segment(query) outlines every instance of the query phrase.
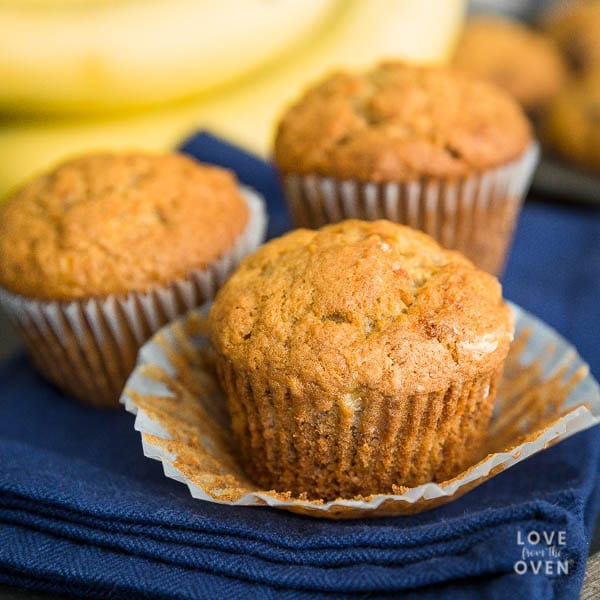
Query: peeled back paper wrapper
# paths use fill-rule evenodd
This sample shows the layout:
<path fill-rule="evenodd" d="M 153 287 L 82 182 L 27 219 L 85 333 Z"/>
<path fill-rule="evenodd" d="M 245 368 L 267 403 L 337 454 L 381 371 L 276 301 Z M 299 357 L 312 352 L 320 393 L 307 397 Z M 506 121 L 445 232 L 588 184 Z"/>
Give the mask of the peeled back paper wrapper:
<path fill-rule="evenodd" d="M 143 292 L 131 292 L 125 295 L 113 295 L 69 301 L 49 301 L 27 298 L 0 288 L 0 303 L 20 332 L 36 368 L 49 380 L 74 397 L 85 403 L 101 407 L 116 407 L 125 381 L 133 369 L 139 348 L 158 329 L 178 316 L 213 299 L 217 291 L 244 257 L 254 251 L 264 240 L 267 220 L 264 200 L 251 189 L 240 187 L 248 208 L 248 223 L 232 250 L 201 269 L 191 272 L 186 278 Z"/>
<path fill-rule="evenodd" d="M 398 493 L 339 499 L 327 502 L 259 488 L 245 475 L 239 462 L 224 395 L 217 380 L 206 330 L 207 307 L 193 311 L 161 329 L 140 351 L 137 365 L 126 385 L 121 401 L 129 412 L 136 414 L 135 427 L 140 433 L 145 456 L 162 462 L 166 476 L 186 484 L 193 497 L 206 501 L 237 506 L 268 506 L 316 517 L 333 519 L 414 514 L 450 502 L 492 477 L 553 444 L 600 422 L 600 388 L 573 347 L 548 326 L 518 307 L 511 304 L 516 324 L 516 336 L 509 353 L 486 446 L 479 461 L 455 477 L 444 482 L 428 483 L 411 488 L 398 488 Z"/>

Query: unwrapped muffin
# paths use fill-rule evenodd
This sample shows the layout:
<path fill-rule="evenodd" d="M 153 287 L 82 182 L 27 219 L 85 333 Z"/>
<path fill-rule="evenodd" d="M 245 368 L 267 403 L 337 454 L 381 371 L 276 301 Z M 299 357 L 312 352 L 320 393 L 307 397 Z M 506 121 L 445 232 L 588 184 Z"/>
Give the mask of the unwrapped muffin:
<path fill-rule="evenodd" d="M 44 376 L 74 396 L 92 405 L 117 405 L 119 393 L 134 364 L 138 348 L 159 327 L 182 312 L 209 300 L 244 255 L 256 248 L 263 239 L 265 220 L 261 201 L 255 194 L 240 190 L 233 175 L 225 170 L 200 164 L 185 155 L 120 154 L 96 154 L 73 159 L 27 183 L 0 207 L 0 301 L 21 331 L 34 362 Z"/>
<path fill-rule="evenodd" d="M 460 38 L 453 57 L 453 64 L 465 72 L 477 77 L 491 81 L 511 94 L 528 112 L 535 113 L 541 110 L 560 90 L 567 78 L 567 69 L 561 54 L 552 39 L 531 29 L 522 23 L 498 17 L 480 16 L 469 20 Z"/>
<path fill-rule="evenodd" d="M 240 457 L 248 474 L 263 488 L 323 499 L 396 492 L 400 487 L 450 479 L 479 459 L 513 330 L 512 314 L 503 301 L 499 282 L 456 252 L 445 250 L 425 234 L 391 222 L 350 220 L 316 230 L 299 229 L 270 242 L 245 259 L 218 294 L 209 315 L 209 328 L 219 377 L 226 394 Z"/>
<path fill-rule="evenodd" d="M 424 230 L 447 247 L 461 250 L 477 264 L 490 272 L 498 272 L 502 267 L 518 211 L 537 158 L 537 150 L 527 118 L 515 100 L 498 88 L 447 68 L 414 66 L 389 61 L 358 75 L 339 71 L 313 87 L 285 113 L 279 125 L 275 141 L 275 162 L 281 174 L 293 218 L 297 225 L 314 227 L 348 218 L 385 218 Z"/>

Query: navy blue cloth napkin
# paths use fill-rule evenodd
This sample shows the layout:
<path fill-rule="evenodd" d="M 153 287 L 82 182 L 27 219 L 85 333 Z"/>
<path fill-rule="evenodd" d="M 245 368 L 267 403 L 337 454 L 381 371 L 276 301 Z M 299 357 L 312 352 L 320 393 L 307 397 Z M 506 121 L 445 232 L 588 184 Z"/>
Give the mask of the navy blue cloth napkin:
<path fill-rule="evenodd" d="M 123 412 L 103 412 L 77 405 L 38 378 L 28 361 L 20 355 L 0 366 L 0 582 L 44 590 L 106 598 L 355 598 L 576 598 L 581 585 L 590 538 L 598 506 L 599 438 L 597 428 L 580 434 L 520 464 L 445 507 L 410 517 L 330 522 L 263 508 L 232 508 L 191 499 L 185 487 L 163 476 L 159 463 L 143 457 L 139 435 L 133 430 L 133 418 Z M 507 296 L 547 320 L 577 344 L 597 375 L 600 371 L 598 309 L 600 277 L 600 213 L 530 204 L 524 210 L 505 280 Z M 243 182 L 256 188 L 268 198 L 271 217 L 270 235 L 281 233 L 289 226 L 272 167 L 204 133 L 190 140 L 183 148 L 198 158 L 234 169 Z M 544 553 L 542 573 L 514 571 L 524 549 Z M 560 556 L 550 555 L 542 535 L 551 536 Z"/>

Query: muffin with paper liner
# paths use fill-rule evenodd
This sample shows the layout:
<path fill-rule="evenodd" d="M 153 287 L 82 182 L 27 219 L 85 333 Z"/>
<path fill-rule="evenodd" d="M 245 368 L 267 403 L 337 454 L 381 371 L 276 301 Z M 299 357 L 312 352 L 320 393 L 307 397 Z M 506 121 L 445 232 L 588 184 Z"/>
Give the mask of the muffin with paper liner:
<path fill-rule="evenodd" d="M 351 220 L 314 230 L 299 229 L 270 242 L 245 259 L 217 295 L 209 315 L 209 331 L 219 378 L 227 397 L 232 426 L 245 471 L 262 488 L 325 500 L 394 492 L 400 486 L 412 487 L 429 481 L 446 481 L 480 459 L 513 330 L 513 319 L 496 278 L 480 270 L 459 253 L 443 249 L 426 234 L 392 222 Z"/>
<path fill-rule="evenodd" d="M 537 160 L 538 150 L 525 114 L 515 100 L 492 84 L 474 79 L 450 68 L 417 66 L 396 62 L 384 62 L 363 73 L 336 72 L 317 84 L 285 112 L 279 124 L 275 140 L 274 157 L 281 176 L 293 220 L 298 226 L 315 227 L 349 218 L 375 219 L 384 218 L 423 230 L 446 247 L 460 250 L 485 270 L 497 274 L 502 268 L 521 203 Z"/>
<path fill-rule="evenodd" d="M 213 298 L 215 292 L 243 257 L 257 247 L 263 239 L 266 223 L 263 202 L 254 192 L 240 188 L 231 172 L 201 164 L 181 154 L 131 153 L 99 153 L 75 158 L 28 182 L 0 207 L 0 303 L 21 332 L 32 359 L 42 375 L 79 400 L 97 406 L 117 406 L 121 389 L 134 365 L 138 348 L 154 331 L 178 315 Z"/>

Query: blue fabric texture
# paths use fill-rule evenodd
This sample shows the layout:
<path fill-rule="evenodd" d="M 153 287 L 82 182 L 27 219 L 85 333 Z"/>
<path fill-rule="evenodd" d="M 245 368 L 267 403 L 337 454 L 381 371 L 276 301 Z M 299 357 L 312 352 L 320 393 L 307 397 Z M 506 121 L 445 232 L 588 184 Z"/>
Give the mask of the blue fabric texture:
<path fill-rule="evenodd" d="M 534 599 L 577 598 L 598 506 L 599 438 L 597 428 L 583 432 L 507 471 L 445 507 L 414 516 L 334 522 L 308 518 L 266 508 L 234 508 L 193 500 L 185 487 L 165 477 L 158 463 L 143 457 L 140 440 L 129 413 L 99 411 L 75 404 L 39 378 L 24 356 L 17 356 L 0 366 L 0 582 L 42 590 L 104 598 L 341 598 L 364 597 Z M 506 296 L 544 319 L 577 345 L 597 376 L 600 372 L 600 340 L 598 299 L 600 295 L 600 212 L 528 203 L 523 212 L 504 283 Z M 272 166 L 204 133 L 188 141 L 183 149 L 199 159 L 233 168 L 241 180 L 267 196 L 271 218 L 270 235 L 279 234 L 290 227 Z M 531 532 L 565 537 L 551 568 L 556 572 L 558 559 L 568 565 L 568 574 L 516 574 L 515 563 L 523 557 L 520 542 Z"/>

